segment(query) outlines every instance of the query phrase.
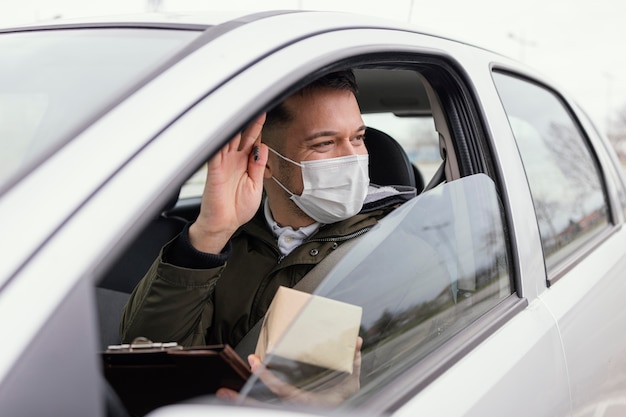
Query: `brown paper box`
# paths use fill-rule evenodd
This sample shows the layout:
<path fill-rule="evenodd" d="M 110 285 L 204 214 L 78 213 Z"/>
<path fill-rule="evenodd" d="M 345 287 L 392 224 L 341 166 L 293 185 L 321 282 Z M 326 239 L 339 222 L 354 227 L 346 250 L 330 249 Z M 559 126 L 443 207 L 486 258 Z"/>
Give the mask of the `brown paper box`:
<path fill-rule="evenodd" d="M 280 286 L 267 312 L 262 326 L 255 353 L 262 358 L 269 354 L 308 364 L 352 374 L 354 356 L 362 313 L 361 307 Z"/>

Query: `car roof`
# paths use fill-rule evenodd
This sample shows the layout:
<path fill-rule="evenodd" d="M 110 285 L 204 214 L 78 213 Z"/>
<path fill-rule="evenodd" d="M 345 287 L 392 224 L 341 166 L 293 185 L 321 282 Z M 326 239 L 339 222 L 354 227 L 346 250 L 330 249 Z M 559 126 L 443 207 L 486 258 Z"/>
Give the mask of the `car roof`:
<path fill-rule="evenodd" d="M 0 33 L 5 32 L 54 29 L 75 28 L 132 28 L 137 27 L 205 30 L 210 27 L 226 23 L 241 25 L 262 19 L 287 14 L 294 14 L 307 13 L 307 18 L 325 20 L 330 17 L 342 16 L 334 21 L 336 28 L 373 27 L 412 31 L 444 38 L 463 43 L 464 42 L 433 30 L 393 20 L 347 12 L 292 10 L 269 10 L 260 12 L 232 11 L 186 12 L 150 12 L 135 14 L 86 17 L 74 18 L 60 18 L 0 28 Z"/>
<path fill-rule="evenodd" d="M 137 14 L 114 15 L 71 18 L 60 18 L 0 28 L 0 32 L 72 28 L 83 27 L 133 27 L 190 29 L 203 30 L 229 21 L 250 20 L 285 13 L 285 11 L 277 11 L 258 13 L 253 13 L 238 11 L 217 11 L 215 12 L 149 12 Z"/>
<path fill-rule="evenodd" d="M 317 19 L 324 22 L 327 28 L 330 19 L 335 30 L 354 28 L 382 28 L 412 32 L 440 38 L 474 47 L 502 57 L 502 54 L 479 45 L 468 42 L 445 33 L 437 29 L 384 18 L 349 12 L 302 10 L 286 10 L 270 10 L 258 12 L 242 11 L 211 11 L 189 12 L 149 12 L 134 14 L 101 16 L 74 18 L 62 18 L 2 28 L 0 26 L 0 33 L 43 30 L 89 28 L 145 28 L 191 30 L 203 31 L 214 26 L 222 26 L 225 32 L 240 26 L 262 19 L 291 14 L 307 14 L 307 19 Z"/>

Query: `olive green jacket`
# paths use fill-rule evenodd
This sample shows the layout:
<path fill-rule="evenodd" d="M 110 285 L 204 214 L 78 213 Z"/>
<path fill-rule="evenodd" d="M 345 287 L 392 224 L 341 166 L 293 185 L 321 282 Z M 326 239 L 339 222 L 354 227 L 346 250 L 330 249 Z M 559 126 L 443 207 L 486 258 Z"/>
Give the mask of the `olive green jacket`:
<path fill-rule="evenodd" d="M 155 341 L 175 341 L 185 346 L 212 344 L 229 344 L 234 347 L 265 313 L 279 286 L 293 287 L 301 278 L 343 242 L 366 232 L 399 203 L 394 204 L 366 212 L 362 212 L 344 221 L 323 226 L 310 238 L 286 256 L 281 255 L 275 238 L 265 220 L 262 209 L 258 211 L 256 217 L 237 231 L 231 240 L 232 252 L 226 264 L 212 269 L 187 269 L 163 262 L 163 254 L 169 244 L 165 246 L 145 276 L 134 290 L 124 310 L 120 326 L 121 339 L 126 344 L 141 335 Z"/>

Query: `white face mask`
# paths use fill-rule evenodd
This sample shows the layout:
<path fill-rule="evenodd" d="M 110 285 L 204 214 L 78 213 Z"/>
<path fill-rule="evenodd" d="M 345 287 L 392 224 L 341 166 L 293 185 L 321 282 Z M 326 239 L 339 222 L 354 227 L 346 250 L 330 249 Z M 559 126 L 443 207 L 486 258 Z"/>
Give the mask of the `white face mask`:
<path fill-rule="evenodd" d="M 294 194 L 272 176 L 275 182 L 291 195 L 290 199 L 307 215 L 318 222 L 328 224 L 347 219 L 358 213 L 361 209 L 368 191 L 369 181 L 368 167 L 369 155 L 355 155 L 317 160 L 296 162 L 285 157 L 269 147 L 268 149 L 283 159 L 300 167 L 301 169 L 304 188 L 300 196 Z"/>

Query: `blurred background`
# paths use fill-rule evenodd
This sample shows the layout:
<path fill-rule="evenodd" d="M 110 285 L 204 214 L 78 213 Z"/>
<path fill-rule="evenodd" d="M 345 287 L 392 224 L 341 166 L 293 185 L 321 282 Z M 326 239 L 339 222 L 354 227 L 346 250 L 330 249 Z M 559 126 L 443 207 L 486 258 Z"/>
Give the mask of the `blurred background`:
<path fill-rule="evenodd" d="M 593 2 L 578 0 L 385 0 L 112 0 L 0 0 L 0 28 L 55 19 L 129 14 L 151 12 L 185 12 L 223 10 L 248 10 L 252 12 L 273 9 L 297 9 L 346 11 L 399 21 L 424 28 L 484 47 L 519 60 L 549 77 L 571 95 L 590 115 L 600 130 L 611 139 L 622 161 L 626 164 L 626 72 L 622 71 L 626 63 L 623 42 L 626 38 L 626 27 L 623 23 L 626 2 L 611 0 L 597 0 Z"/>

